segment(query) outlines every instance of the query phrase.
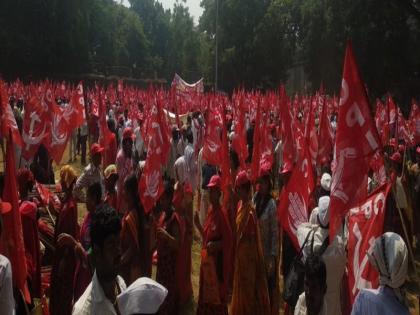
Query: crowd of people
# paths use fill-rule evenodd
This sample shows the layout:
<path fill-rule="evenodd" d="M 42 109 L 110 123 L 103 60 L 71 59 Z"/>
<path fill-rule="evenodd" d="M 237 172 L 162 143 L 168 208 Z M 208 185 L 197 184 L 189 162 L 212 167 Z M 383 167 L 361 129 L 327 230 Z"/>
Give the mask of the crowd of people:
<path fill-rule="evenodd" d="M 329 239 L 330 197 L 332 176 L 330 159 L 323 160 L 315 170 L 316 186 L 310 200 L 311 207 L 309 221 L 296 227 L 300 251 L 295 248 L 279 222 L 277 198 L 290 179 L 294 162 L 284 158 L 282 140 L 276 137 L 274 118 L 270 125 L 273 131 L 269 135 L 275 160 L 272 165 L 261 165 L 255 181 L 240 164 L 238 154 L 231 145 L 238 135 L 231 117 L 225 122 L 229 147 L 231 186 L 225 190 L 220 168 L 206 161 L 202 154 L 208 113 L 198 111 L 188 115 L 182 125 L 172 125 L 168 162 L 163 171 L 164 189 L 151 212 L 145 211 L 139 193 L 139 181 L 144 168 L 147 152 L 141 126 L 143 120 L 129 118 L 128 111 L 117 104 L 108 104 L 106 114 L 107 124 L 112 136 L 108 147 L 100 146 L 98 122 L 94 117 L 72 133 L 69 145 L 69 163 L 60 168 L 59 177 L 55 179 L 52 161 L 42 144 L 31 161 L 19 162 L 17 181 L 19 193 L 19 212 L 21 218 L 27 270 L 27 286 L 31 297 L 29 301 L 12 287 L 11 266 L 6 257 L 0 255 L 0 314 L 25 314 L 30 308 L 47 310 L 52 315 L 122 314 L 180 314 L 193 295 L 192 280 L 192 246 L 195 238 L 202 245 L 197 310 L 198 315 L 277 315 L 282 308 L 286 314 L 304 315 L 375 314 L 409 314 L 404 288 L 408 270 L 408 246 L 419 249 L 420 233 L 420 147 L 409 149 L 403 145 L 387 144 L 385 156 L 395 193 L 388 196 L 384 234 L 376 240 L 369 255 L 369 260 L 379 274 L 379 288 L 361 289 L 353 305 L 349 303 L 346 279 L 348 229 L 345 224 L 333 240 Z M 296 266 L 296 259 L 300 262 L 304 281 L 294 292 L 294 298 L 284 299 L 283 291 L 291 289 L 285 279 Z M 246 115 L 246 134 L 249 166 L 252 159 L 255 121 Z M 47 203 L 41 198 L 37 183 L 56 185 Z M 18 125 L 23 115 L 18 111 L 23 105 L 10 99 Z M 374 191 L 380 184 L 372 172 L 366 191 Z M 1 202 L 2 217 L 11 211 L 10 203 Z M 79 156 L 84 169 L 79 175 L 73 166 Z M 81 204 L 85 204 L 87 211 L 80 226 Z M 336 125 L 335 114 L 328 120 L 333 131 Z M 45 268 L 51 265 L 50 277 L 45 277 Z M 155 281 L 151 279 L 154 264 L 156 268 Z"/>

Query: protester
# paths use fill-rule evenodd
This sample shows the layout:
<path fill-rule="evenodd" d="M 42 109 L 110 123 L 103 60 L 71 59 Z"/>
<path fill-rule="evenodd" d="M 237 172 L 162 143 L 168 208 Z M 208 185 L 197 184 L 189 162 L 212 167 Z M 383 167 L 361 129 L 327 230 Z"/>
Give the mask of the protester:
<path fill-rule="evenodd" d="M 279 240 L 279 234 L 276 204 L 271 194 L 272 185 L 270 169 L 264 166 L 260 171 L 260 175 L 258 181 L 259 188 L 253 198 L 253 205 L 255 208 L 259 226 L 261 233 L 261 237 L 263 248 L 264 259 L 271 309 L 271 314 L 278 314 L 279 310 L 279 276 L 278 272 Z"/>
<path fill-rule="evenodd" d="M 300 246 L 303 246 L 303 253 L 304 257 L 309 257 L 313 253 L 320 255 L 323 259 L 327 269 L 327 289 L 325 295 L 325 306 L 326 304 L 325 314 L 334 315 L 342 314 L 341 305 L 342 292 L 341 291 L 341 285 L 347 261 L 344 242 L 341 234 L 336 236 L 331 243 L 329 237 L 330 197 L 324 196 L 319 199 L 317 220 L 317 224 L 313 225 L 309 223 L 305 223 L 299 226 L 297 233 Z M 307 243 L 304 242 L 309 233 L 311 233 Z"/>
<path fill-rule="evenodd" d="M 231 274 L 231 256 L 233 244 L 232 241 L 232 233 L 226 211 L 222 207 L 220 203 L 221 193 L 221 179 L 217 174 L 211 177 L 207 186 L 209 190 L 210 208 L 203 227 L 201 225 L 201 221 L 197 212 L 195 222 L 202 237 L 201 265 L 200 270 L 200 285 L 198 302 L 197 315 L 211 314 L 228 315 L 228 296 Z"/>
<path fill-rule="evenodd" d="M 29 200 L 29 192 L 31 192 L 35 183 L 34 177 L 31 171 L 27 169 L 20 169 L 17 174 L 17 179 L 19 187 L 20 204 L 19 209 L 22 224 L 23 238 L 25 246 L 25 251 L 28 281 L 32 298 L 41 298 L 41 257 L 38 226 L 38 208 L 35 202 Z"/>
<path fill-rule="evenodd" d="M 120 314 L 117 297 L 121 293 L 127 288 L 124 281 L 118 274 L 118 270 L 121 257 L 121 252 L 119 234 L 121 230 L 121 221 L 116 211 L 108 205 L 104 204 L 96 210 L 92 217 L 90 228 L 90 234 L 92 249 L 92 260 L 95 267 L 95 271 L 91 282 L 79 300 L 75 303 L 72 314 L 75 315 L 94 315 L 98 314 L 105 315 L 115 315 Z"/>
<path fill-rule="evenodd" d="M 88 131 L 88 126 L 86 122 L 82 124 L 80 128 L 80 139 L 81 159 L 81 163 L 83 166 L 86 165 L 86 155 L 87 147 L 88 135 L 89 135 Z"/>
<path fill-rule="evenodd" d="M 198 174 L 197 155 L 195 154 L 194 147 L 194 142 L 193 135 L 191 131 L 190 131 L 186 133 L 187 144 L 185 148 L 184 153 L 184 154 L 186 169 L 186 181 L 191 187 L 193 192 L 195 192 L 198 187 L 197 184 L 198 178 Z"/>
<path fill-rule="evenodd" d="M 146 218 L 138 196 L 137 179 L 135 175 L 130 175 L 125 179 L 123 197 L 126 201 L 128 209 L 125 213 L 122 222 L 121 241 L 122 255 L 120 273 L 127 285 L 131 285 L 145 271 L 140 268 L 145 265 L 144 259 L 147 257 L 146 252 L 152 250 L 149 248 L 145 248 L 145 244 L 144 240 L 146 237 L 145 222 Z"/>
<path fill-rule="evenodd" d="M 387 232 L 375 241 L 372 253 L 368 255 L 370 262 L 379 273 L 379 289 L 362 289 L 359 293 L 354 303 L 351 315 L 386 315 L 397 314 L 406 315 L 410 314 L 407 305 L 404 288 L 404 284 L 407 278 L 408 264 L 408 251 L 405 243 L 401 236 L 392 232 Z"/>
<path fill-rule="evenodd" d="M 106 149 L 104 151 L 104 157 L 103 162 L 104 168 L 115 163 L 117 155 L 117 140 L 115 132 L 115 124 L 114 120 L 107 120 L 107 124 L 109 131 L 110 129 L 109 138 L 109 142 Z"/>
<path fill-rule="evenodd" d="M 105 149 L 95 142 L 91 147 L 90 153 L 91 161 L 77 180 L 73 192 L 76 200 L 81 201 L 85 201 L 85 197 L 82 189 L 86 189 L 90 186 L 95 183 L 100 183 L 102 193 L 106 192 L 105 191 L 104 186 L 104 181 L 102 173 L 100 166 L 102 162 L 102 153 Z"/>
<path fill-rule="evenodd" d="M 13 315 L 15 311 L 15 304 L 13 295 L 12 274 L 12 270 L 10 262 L 7 257 L 0 254 L 0 314 L 9 314 Z M 10 203 L 3 202 L 0 197 L 0 239 L 3 231 L 3 216 L 8 214 L 13 209 Z"/>
<path fill-rule="evenodd" d="M 177 159 L 179 158 L 177 150 L 177 146 L 179 141 L 180 135 L 178 128 L 175 125 L 172 129 L 171 134 L 172 132 L 172 137 L 170 141 L 170 149 L 168 161 L 166 168 L 166 173 L 169 178 L 173 180 L 176 180 L 175 174 L 175 170 L 174 166 Z"/>
<path fill-rule="evenodd" d="M 305 292 L 300 295 L 293 315 L 326 315 L 328 309 L 324 299 L 327 289 L 327 270 L 326 265 L 321 257 L 316 255 L 308 257 L 305 262 L 304 275 L 305 275 L 304 284 Z"/>
<path fill-rule="evenodd" d="M 264 315 L 270 313 L 270 305 L 268 292 L 266 272 L 263 259 L 264 259 L 260 232 L 255 211 L 251 204 L 251 183 L 247 174 L 244 170 L 238 173 L 235 184 L 240 200 L 238 207 L 236 222 L 236 237 L 235 260 L 235 267 L 233 285 L 233 290 L 230 314 L 233 315 Z"/>
<path fill-rule="evenodd" d="M 121 315 L 130 315 L 157 314 L 168 293 L 167 289 L 152 279 L 143 277 L 138 279 L 125 290 L 125 291 L 118 295 L 117 300 Z"/>
<path fill-rule="evenodd" d="M 174 167 L 175 177 L 175 181 L 181 183 L 185 183 L 187 180 L 187 172 L 185 159 L 184 155 L 181 155 L 175 162 Z"/>
<path fill-rule="evenodd" d="M 124 184 L 126 179 L 135 169 L 134 161 L 133 156 L 133 148 L 134 134 L 131 128 L 126 128 L 123 133 L 122 146 L 117 155 L 116 162 L 117 171 L 119 176 L 117 184 L 117 191 L 122 192 L 124 188 Z M 128 209 L 122 193 L 119 196 L 117 211 L 124 214 Z"/>
<path fill-rule="evenodd" d="M 50 296 L 50 315 L 70 315 L 72 311 L 73 301 L 74 279 L 76 268 L 76 258 L 74 252 L 74 247 L 61 246 L 57 246 L 56 250 L 54 254 L 54 258 L 51 275 Z M 60 234 L 65 233 L 77 240 L 79 239 L 79 231 L 77 205 L 73 197 L 73 187 L 77 178 L 75 171 L 71 166 L 66 165 L 61 168 L 60 173 L 60 182 L 63 194 L 61 201 L 61 208 L 57 220 L 54 234 L 56 243 Z"/>
<path fill-rule="evenodd" d="M 105 182 L 105 189 L 106 189 L 104 202 L 108 204 L 111 208 L 117 209 L 118 199 L 118 194 L 116 188 L 116 184 L 118 180 L 119 176 L 115 164 L 111 164 L 109 165 L 108 165 L 104 172 Z"/>
<path fill-rule="evenodd" d="M 177 315 L 179 310 L 179 286 L 178 279 L 182 277 L 178 274 L 181 272 L 181 263 L 182 259 L 180 250 L 185 237 L 185 219 L 176 211 L 172 205 L 172 201 L 174 193 L 174 188 L 170 182 L 166 182 L 164 191 L 159 201 L 159 207 L 162 212 L 158 222 L 157 237 L 157 253 L 158 259 L 157 263 L 156 280 L 168 289 L 168 295 L 159 311 L 159 315 Z"/>

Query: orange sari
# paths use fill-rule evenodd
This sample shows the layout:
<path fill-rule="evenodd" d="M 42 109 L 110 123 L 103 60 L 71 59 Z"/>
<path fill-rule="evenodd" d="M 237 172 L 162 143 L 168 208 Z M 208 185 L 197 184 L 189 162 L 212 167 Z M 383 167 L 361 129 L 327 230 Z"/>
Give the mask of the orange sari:
<path fill-rule="evenodd" d="M 124 253 L 129 247 L 133 247 L 133 254 L 130 261 L 121 267 L 121 275 L 124 279 L 127 285 L 129 285 L 141 276 L 141 265 L 140 246 L 138 236 L 139 236 L 138 229 L 138 216 L 135 210 L 126 213 L 123 219 L 122 223 L 121 238 L 121 242 L 122 252 Z"/>
<path fill-rule="evenodd" d="M 264 264 L 261 240 L 255 211 L 250 203 L 244 204 L 240 202 L 236 220 L 236 246 L 235 267 L 233 285 L 233 291 L 230 315 L 270 315 L 270 310 L 267 282 Z"/>

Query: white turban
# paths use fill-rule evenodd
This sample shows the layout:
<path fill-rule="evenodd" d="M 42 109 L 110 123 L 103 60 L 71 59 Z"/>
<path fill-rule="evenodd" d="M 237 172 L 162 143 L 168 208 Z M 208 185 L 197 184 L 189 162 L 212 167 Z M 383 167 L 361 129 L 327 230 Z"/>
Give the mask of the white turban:
<path fill-rule="evenodd" d="M 330 197 L 328 196 L 322 196 L 324 197 L 320 197 L 318 203 L 318 219 L 321 226 L 326 227 L 328 226 L 329 222 L 329 213 Z"/>
<path fill-rule="evenodd" d="M 168 291 L 167 289 L 155 281 L 149 278 L 139 278 L 134 282 L 123 292 L 117 296 L 118 306 L 122 315 L 143 314 L 153 314 L 157 313 L 160 307 L 166 298 Z"/>
<path fill-rule="evenodd" d="M 370 263 L 376 268 L 379 273 L 379 281 L 380 285 L 388 286 L 394 290 L 398 298 L 402 303 L 404 298 L 403 293 L 400 289 L 406 281 L 408 265 L 408 251 L 405 243 L 401 236 L 392 232 L 387 232 L 376 240 L 372 253 L 368 255 Z"/>
<path fill-rule="evenodd" d="M 329 192 L 331 188 L 331 186 L 332 178 L 330 174 L 326 173 L 324 173 L 321 178 L 320 182 L 321 186 L 324 190 Z"/>

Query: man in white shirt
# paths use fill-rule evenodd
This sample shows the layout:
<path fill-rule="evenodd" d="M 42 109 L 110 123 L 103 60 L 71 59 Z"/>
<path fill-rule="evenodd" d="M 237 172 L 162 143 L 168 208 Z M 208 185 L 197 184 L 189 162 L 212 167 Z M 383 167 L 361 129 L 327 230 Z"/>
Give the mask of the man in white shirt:
<path fill-rule="evenodd" d="M 324 301 L 324 297 L 326 293 L 327 287 L 326 279 L 327 275 L 326 266 L 322 258 L 316 255 L 314 255 L 307 258 L 305 262 L 305 278 L 304 282 L 305 292 L 300 295 L 296 305 L 294 315 L 327 315 L 326 306 Z"/>
<path fill-rule="evenodd" d="M 330 197 L 324 196 L 319 199 L 318 208 L 318 213 L 316 217 L 317 224 L 304 223 L 298 227 L 297 234 L 299 244 L 301 247 L 308 233 L 315 233 L 308 240 L 303 249 L 303 255 L 305 259 L 310 256 L 312 252 L 316 253 L 322 256 L 324 262 L 327 268 L 327 290 L 325 295 L 326 315 L 341 315 L 341 286 L 342 280 L 345 270 L 347 259 L 344 242 L 340 232 L 335 237 L 332 243 L 329 242 L 329 213 Z"/>
<path fill-rule="evenodd" d="M 186 181 L 191 185 L 193 192 L 195 192 L 197 188 L 198 174 L 197 155 L 196 157 L 195 151 L 193 145 L 193 137 L 192 132 L 189 131 L 187 134 L 187 139 L 188 143 L 184 151 L 184 155 L 187 173 L 186 174 Z"/>
<path fill-rule="evenodd" d="M 0 254 L 0 314 L 8 314 L 12 315 L 15 314 L 15 305 L 13 296 L 12 275 L 12 271 L 10 261 L 4 256 Z M 12 208 L 10 203 L 3 202 L 0 198 L 0 238 L 2 233 L 3 227 L 2 215 L 3 215 L 11 211 Z"/>
<path fill-rule="evenodd" d="M 104 203 L 93 215 L 90 230 L 91 243 L 92 249 L 92 261 L 96 269 L 91 282 L 83 294 L 76 303 L 73 308 L 72 315 L 118 315 L 121 313 L 118 305 L 117 296 L 125 290 L 126 286 L 124 281 L 118 274 L 118 270 L 121 258 L 121 251 L 119 234 L 121 230 L 121 221 L 116 211 Z"/>
<path fill-rule="evenodd" d="M 180 156 L 175 162 L 174 166 L 175 176 L 175 180 L 183 184 L 186 180 L 186 167 L 185 160 L 184 156 Z"/>

